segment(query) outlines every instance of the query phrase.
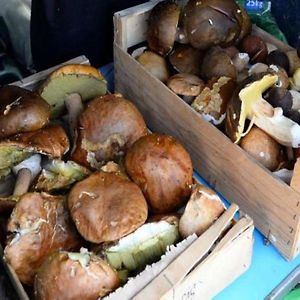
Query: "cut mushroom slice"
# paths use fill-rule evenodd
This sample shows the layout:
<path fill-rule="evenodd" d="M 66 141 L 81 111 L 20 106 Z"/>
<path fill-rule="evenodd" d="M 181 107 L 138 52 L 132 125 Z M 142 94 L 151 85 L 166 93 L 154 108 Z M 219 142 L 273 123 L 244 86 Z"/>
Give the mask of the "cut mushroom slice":
<path fill-rule="evenodd" d="M 72 110 L 70 117 L 70 123 L 72 124 L 76 123 L 77 116 L 82 108 L 81 100 L 85 101 L 86 100 L 91 99 L 97 96 L 106 94 L 107 88 L 107 83 L 101 73 L 96 69 L 88 65 L 73 64 L 63 66 L 51 73 L 47 79 L 38 90 L 40 94 L 51 106 L 51 114 L 53 118 L 61 114 L 65 105 Z"/>
<path fill-rule="evenodd" d="M 19 133 L 33 131 L 37 130 L 45 126 L 48 122 L 50 114 L 50 107 L 48 103 L 37 94 L 19 87 L 10 85 L 8 86 L 4 86 L 0 88 L 0 97 L 1 101 L 0 106 L 0 139 L 2 139 Z"/>
<path fill-rule="evenodd" d="M 91 173 L 88 169 L 72 161 L 65 162 L 61 160 L 51 160 L 44 163 L 42 171 L 35 185 L 34 189 L 38 191 L 43 191 L 51 193 L 58 190 L 65 189 L 69 188 L 74 182 L 80 181 L 87 177 Z"/>

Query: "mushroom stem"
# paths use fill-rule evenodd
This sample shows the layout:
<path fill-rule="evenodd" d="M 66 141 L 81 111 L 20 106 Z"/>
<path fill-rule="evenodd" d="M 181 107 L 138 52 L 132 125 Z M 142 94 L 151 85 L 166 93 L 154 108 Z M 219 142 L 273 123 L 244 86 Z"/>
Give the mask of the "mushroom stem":
<path fill-rule="evenodd" d="M 25 160 L 18 165 L 13 168 L 13 171 L 17 176 L 16 182 L 13 194 L 13 196 L 20 196 L 26 193 L 29 189 L 31 183 L 33 179 L 37 176 L 41 169 L 41 155 L 37 154 L 34 154 L 29 158 Z"/>
<path fill-rule="evenodd" d="M 72 93 L 65 98 L 65 105 L 68 111 L 68 116 L 70 129 L 73 142 L 74 143 L 75 143 L 76 135 L 76 127 L 79 116 L 83 109 L 83 106 L 81 96 L 77 93 Z"/>
<path fill-rule="evenodd" d="M 24 194 L 28 191 L 32 178 L 32 174 L 30 170 L 31 169 L 23 168 L 18 173 L 16 182 L 13 194 L 15 196 L 20 196 Z"/>

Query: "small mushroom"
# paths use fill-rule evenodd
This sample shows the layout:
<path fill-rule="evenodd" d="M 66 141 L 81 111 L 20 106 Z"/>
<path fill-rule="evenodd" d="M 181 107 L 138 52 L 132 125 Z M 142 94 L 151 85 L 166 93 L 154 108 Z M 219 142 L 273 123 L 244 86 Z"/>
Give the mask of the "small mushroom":
<path fill-rule="evenodd" d="M 237 71 L 230 58 L 228 54 L 222 48 L 216 47 L 214 47 L 209 50 L 206 53 L 203 59 L 203 62 L 200 70 L 201 78 L 208 80 L 216 77 L 217 78 L 224 76 L 236 79 L 237 75 Z"/>
<path fill-rule="evenodd" d="M 236 69 L 238 73 L 242 72 L 246 68 L 248 64 L 250 59 L 248 54 L 246 53 L 238 53 L 232 58 L 232 62 Z"/>
<path fill-rule="evenodd" d="M 208 86 L 204 88 L 202 92 L 195 99 L 192 104 L 192 107 L 204 117 L 207 121 L 211 122 L 215 125 L 220 125 L 224 120 L 228 102 L 231 98 L 233 92 L 236 86 L 235 81 L 228 77 L 221 77 L 217 80 L 214 80 L 210 82 Z"/>
<path fill-rule="evenodd" d="M 95 243 L 109 242 L 116 241 L 134 231 L 146 221 L 148 213 L 147 203 L 141 191 L 137 185 L 131 181 L 113 173 L 98 171 L 73 186 L 68 196 L 68 204 L 72 218 L 80 234 L 88 241 Z"/>
<path fill-rule="evenodd" d="M 253 64 L 260 62 L 264 63 L 267 57 L 268 53 L 267 47 L 264 41 L 260 37 L 252 35 L 249 35 L 242 40 L 239 47 L 241 52 L 244 52 L 249 54 L 250 58 L 250 63 Z"/>
<path fill-rule="evenodd" d="M 225 1 L 221 0 L 209 0 L 205 1 L 189 0 L 183 11 L 183 27 L 190 43 L 193 47 L 204 50 L 209 49 L 210 47 L 219 45 L 223 47 L 226 47 L 234 44 L 239 37 L 241 32 L 241 28 L 243 21 L 241 11 L 237 4 L 232 0 Z"/>
<path fill-rule="evenodd" d="M 153 51 L 163 56 L 165 56 L 169 54 L 173 48 L 174 43 L 176 38 L 177 30 L 180 12 L 180 7 L 172 1 L 166 0 L 160 2 L 154 6 L 150 13 L 148 20 L 147 40 L 149 48 Z"/>
<path fill-rule="evenodd" d="M 107 262 L 98 256 L 82 248 L 80 253 L 61 251 L 57 252 L 46 258 L 36 276 L 34 286 L 35 296 L 35 300 L 65 299 L 73 300 L 80 299 L 90 300 L 95 299 L 99 299 L 105 296 L 110 292 L 119 287 L 120 281 L 118 274 Z"/>
<path fill-rule="evenodd" d="M 220 198 L 214 191 L 210 189 L 199 184 L 193 185 L 193 190 L 190 198 L 186 206 L 183 214 L 180 219 L 179 224 L 179 230 L 182 237 L 185 238 L 194 233 L 195 233 L 199 236 L 206 231 L 221 214 L 225 211 L 225 207 Z"/>
<path fill-rule="evenodd" d="M 241 139 L 240 146 L 244 150 L 257 161 L 265 167 L 271 171 L 274 171 L 278 166 L 280 162 L 280 154 L 281 148 L 279 144 L 271 137 L 263 131 L 257 127 L 253 127 L 246 136 Z"/>
<path fill-rule="evenodd" d="M 189 45 L 177 45 L 174 49 L 170 54 L 169 56 L 169 60 L 175 70 L 180 73 L 186 73 L 195 75 L 199 75 L 200 73 L 200 68 L 202 61 L 203 57 L 203 53 L 199 50 L 194 48 Z"/>
<path fill-rule="evenodd" d="M 27 193 L 21 197 L 15 207 L 8 223 L 8 230 L 9 234 L 4 252 L 5 260 L 9 263 L 16 273 L 21 282 L 27 285 L 32 285 L 34 277 L 45 258 L 60 249 L 65 250 L 78 250 L 82 242 L 71 220 L 66 206 L 66 202 L 64 196 L 51 196 L 45 193 Z"/>
<path fill-rule="evenodd" d="M 289 88 L 290 84 L 290 80 L 287 73 L 286 72 L 282 67 L 274 65 L 270 65 L 267 71 L 267 72 L 271 72 L 270 73 L 278 76 L 278 80 L 276 84 L 276 86 L 281 87 L 287 89 Z"/>
<path fill-rule="evenodd" d="M 289 68 L 290 68 L 289 64 L 289 60 L 287 55 L 286 53 L 279 50 L 276 50 L 269 53 L 266 59 L 266 64 L 270 66 L 270 65 L 274 65 L 278 66 L 282 68 L 287 72 L 289 72 Z"/>
<path fill-rule="evenodd" d="M 148 134 L 148 130 L 141 114 L 131 102 L 125 99 L 119 94 L 107 95 L 96 98 L 89 103 L 80 116 L 77 129 L 78 133 L 77 146 L 71 156 L 72 160 L 88 168 L 93 168 L 98 169 L 108 161 L 114 160 L 117 161 L 123 156 L 128 148 L 138 139 L 142 136 Z"/>
<path fill-rule="evenodd" d="M 170 77 L 167 83 L 167 86 L 175 93 L 179 95 L 183 96 L 183 100 L 189 104 L 192 102 L 195 97 L 195 96 L 199 95 L 202 90 L 203 90 L 205 85 L 203 81 L 198 77 L 194 75 L 184 73 L 180 73 Z"/>
<path fill-rule="evenodd" d="M 1 101 L 0 106 L 0 139 L 2 139 L 19 133 L 33 131 L 37 130 L 43 127 L 48 123 L 50 114 L 50 107 L 45 100 L 35 93 L 16 86 L 8 85 L 0 88 L 0 97 Z"/>
<path fill-rule="evenodd" d="M 256 74 L 263 73 L 267 72 L 269 68 L 268 65 L 267 65 L 263 63 L 257 63 L 253 65 L 249 68 L 248 73 L 250 76 Z"/>
<path fill-rule="evenodd" d="M 168 79 L 170 75 L 169 68 L 167 64 L 167 62 L 165 58 L 151 51 L 146 51 L 135 59 L 149 72 L 155 77 L 161 81 L 165 83 Z"/>
<path fill-rule="evenodd" d="M 48 77 L 38 89 L 39 94 L 51 105 L 51 117 L 54 118 L 60 115 L 63 112 L 65 105 L 69 111 L 69 121 L 71 126 L 72 132 L 76 124 L 77 118 L 82 108 L 82 101 L 88 100 L 100 95 L 104 95 L 107 90 L 107 83 L 101 73 L 96 69 L 88 65 L 72 64 L 68 65 L 65 65 L 59 68 L 49 75 Z"/>
<path fill-rule="evenodd" d="M 292 105 L 292 109 L 295 110 L 300 110 L 300 92 L 293 90 L 289 90 L 290 94 L 291 94 L 293 103 Z"/>
<path fill-rule="evenodd" d="M 292 110 L 293 101 L 291 93 L 285 88 L 281 87 L 273 87 L 268 91 L 264 97 L 274 108 L 277 107 L 281 107 L 285 116 L 287 116 L 288 112 Z"/>

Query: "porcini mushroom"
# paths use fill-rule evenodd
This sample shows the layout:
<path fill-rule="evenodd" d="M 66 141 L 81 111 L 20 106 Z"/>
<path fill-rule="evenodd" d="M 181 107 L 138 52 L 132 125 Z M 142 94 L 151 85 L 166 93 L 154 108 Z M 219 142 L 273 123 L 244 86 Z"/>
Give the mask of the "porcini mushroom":
<path fill-rule="evenodd" d="M 219 45 L 223 47 L 233 45 L 240 35 L 243 18 L 240 9 L 236 3 L 232 0 L 225 1 L 221 0 L 209 0 L 205 1 L 189 0 L 183 11 L 183 26 L 186 34 L 191 45 L 196 48 L 205 50 L 213 46 Z"/>
<path fill-rule="evenodd" d="M 8 223 L 8 232 L 10 233 L 4 251 L 4 255 L 6 260 L 14 270 L 22 283 L 29 285 L 33 284 L 34 277 L 45 258 L 49 255 L 60 249 L 67 250 L 78 250 L 81 244 L 81 240 L 76 231 L 70 219 L 66 205 L 64 196 L 51 196 L 45 193 L 27 193 L 21 197 L 15 207 Z"/>
<path fill-rule="evenodd" d="M 72 218 L 80 234 L 88 241 L 95 243 L 109 242 L 118 240 L 122 237 L 132 232 L 142 225 L 146 221 L 148 213 L 147 203 L 140 189 L 136 184 L 121 176 L 108 172 L 98 171 L 81 181 L 76 183 L 72 188 L 68 196 L 68 204 Z"/>
<path fill-rule="evenodd" d="M 0 88 L 0 139 L 2 139 L 19 133 L 33 131 L 37 130 L 43 127 L 48 123 L 50 114 L 50 107 L 45 100 L 41 98 L 38 94 L 32 92 L 16 86 L 8 85 Z"/>
<path fill-rule="evenodd" d="M 117 273 L 106 261 L 92 253 L 82 248 L 80 253 L 61 251 L 55 253 L 47 258 L 39 270 L 35 279 L 34 288 L 35 300 L 42 300 L 65 299 L 72 300 L 80 299 L 91 300 L 101 298 L 117 288 L 121 284 Z"/>
<path fill-rule="evenodd" d="M 107 95 L 96 98 L 90 102 L 80 116 L 78 123 L 78 133 L 77 146 L 75 150 L 71 155 L 71 159 L 80 164 L 89 168 L 99 169 L 105 162 L 112 160 L 117 160 L 124 156 L 125 151 L 140 137 L 147 134 L 148 132 L 145 122 L 142 116 L 135 106 L 129 101 L 125 99 L 119 94 Z"/>
<path fill-rule="evenodd" d="M 143 67 L 155 77 L 161 81 L 165 83 L 169 77 L 170 75 L 169 68 L 167 64 L 167 62 L 165 58 L 151 51 L 146 51 L 136 58 L 136 59 Z"/>
<path fill-rule="evenodd" d="M 173 47 L 176 37 L 179 18 L 180 12 L 180 8 L 174 1 L 164 0 L 155 5 L 151 11 L 148 20 L 147 40 L 149 48 L 153 51 L 163 56 L 168 55 L 171 51 Z"/>
<path fill-rule="evenodd" d="M 62 113 L 64 107 L 67 106 L 70 128 L 73 136 L 76 126 L 78 117 L 83 108 L 82 101 L 88 100 L 100 95 L 106 94 L 107 88 L 107 83 L 101 73 L 96 69 L 88 65 L 72 64 L 70 65 L 65 65 L 59 68 L 49 75 L 47 79 L 43 83 L 38 90 L 40 94 L 51 106 L 51 115 L 53 119 Z M 75 139 L 74 135 L 73 139 Z"/>
<path fill-rule="evenodd" d="M 180 219 L 179 224 L 179 230 L 182 237 L 185 238 L 195 233 L 199 236 L 212 225 L 215 220 L 225 211 L 225 207 L 219 196 L 212 190 L 200 184 L 195 184 L 190 198 L 186 206 L 183 214 Z"/>
<path fill-rule="evenodd" d="M 179 95 L 183 96 L 183 100 L 189 104 L 192 102 L 196 95 L 197 96 L 198 96 L 205 86 L 204 82 L 198 77 L 194 75 L 185 73 L 180 73 L 172 76 L 168 79 L 167 86 L 175 93 Z"/>
<path fill-rule="evenodd" d="M 191 159 L 188 153 L 180 143 L 170 136 L 159 134 L 151 134 L 140 138 L 128 149 L 125 159 L 125 168 L 130 177 L 142 190 L 151 209 L 156 213 L 164 213 L 171 212 L 183 205 L 191 194 L 192 176 L 193 169 Z"/>

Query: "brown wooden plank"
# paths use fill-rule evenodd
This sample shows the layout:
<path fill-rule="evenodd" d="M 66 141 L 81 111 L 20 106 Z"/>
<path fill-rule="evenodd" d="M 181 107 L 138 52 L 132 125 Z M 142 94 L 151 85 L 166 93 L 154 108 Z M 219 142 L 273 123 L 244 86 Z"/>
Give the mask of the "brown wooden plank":
<path fill-rule="evenodd" d="M 298 229 L 300 210 L 300 196 L 286 184 L 277 179 L 267 170 L 259 165 L 246 153 L 239 147 L 231 142 L 223 133 L 204 120 L 200 115 L 173 93 L 161 82 L 148 73 L 142 66 L 115 44 L 115 70 L 116 90 L 135 103 L 144 116 L 151 130 L 171 134 L 183 143 L 192 156 L 194 166 L 206 180 L 228 200 L 236 203 L 248 214 L 254 219 L 255 224 L 260 230 L 281 252 L 288 259 L 292 258 L 299 252 L 299 248 L 293 252 L 295 240 L 299 237 L 295 235 Z"/>

